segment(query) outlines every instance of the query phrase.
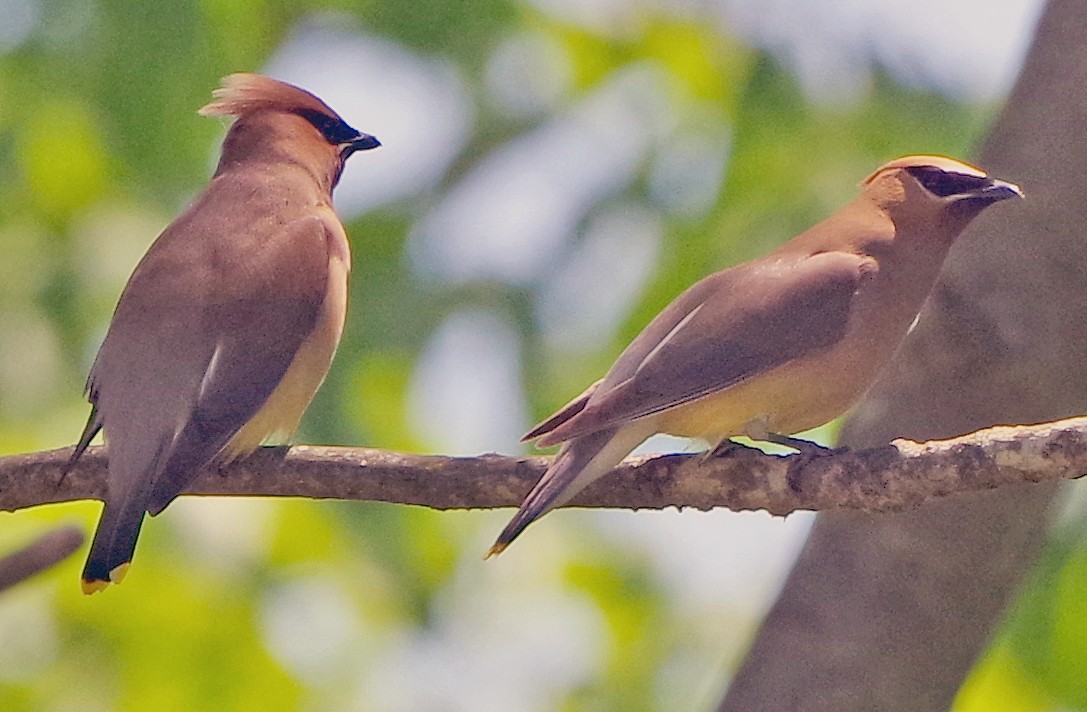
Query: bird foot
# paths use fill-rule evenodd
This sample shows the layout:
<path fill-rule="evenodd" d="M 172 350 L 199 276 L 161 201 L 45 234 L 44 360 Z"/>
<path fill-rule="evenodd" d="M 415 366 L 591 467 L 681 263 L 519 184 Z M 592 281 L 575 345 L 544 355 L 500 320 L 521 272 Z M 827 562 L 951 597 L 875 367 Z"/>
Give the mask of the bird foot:
<path fill-rule="evenodd" d="M 724 457 L 737 452 L 745 450 L 753 450 L 761 452 L 758 448 L 742 444 L 726 438 L 702 454 L 700 462 L 705 462 L 715 458 Z"/>
<path fill-rule="evenodd" d="M 790 458 L 786 476 L 786 480 L 791 490 L 798 493 L 803 492 L 799 476 L 805 466 L 813 460 L 845 453 L 850 450 L 845 447 L 835 448 L 824 446 L 812 441 L 776 434 L 770 434 L 764 439 L 768 441 L 795 449 L 799 452 Z"/>
<path fill-rule="evenodd" d="M 293 446 L 289 444 L 278 444 L 276 445 L 268 445 L 262 446 L 259 450 L 260 452 L 269 453 L 275 460 L 284 460 Z"/>

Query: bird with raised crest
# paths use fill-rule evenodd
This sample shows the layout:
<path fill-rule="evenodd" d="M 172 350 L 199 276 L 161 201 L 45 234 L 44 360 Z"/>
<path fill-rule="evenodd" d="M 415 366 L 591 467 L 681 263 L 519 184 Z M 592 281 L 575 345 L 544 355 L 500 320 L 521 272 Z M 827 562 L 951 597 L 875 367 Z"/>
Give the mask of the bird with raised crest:
<path fill-rule="evenodd" d="M 332 206 L 332 193 L 351 154 L 381 145 L 374 137 L 355 130 L 318 97 L 298 87 L 256 73 L 227 76 L 201 115 L 233 116 L 213 178 L 189 208 L 159 235 L 133 272 L 121 296 L 86 383 L 92 413 L 68 465 L 71 469 L 100 429 L 105 433 L 108 455 L 108 492 L 81 579 L 84 593 L 94 593 L 122 580 L 131 561 L 145 514 L 157 515 L 192 482 L 200 469 L 247 455 L 267 439 L 290 436 L 328 370 L 344 326 L 350 254 L 346 233 Z"/>

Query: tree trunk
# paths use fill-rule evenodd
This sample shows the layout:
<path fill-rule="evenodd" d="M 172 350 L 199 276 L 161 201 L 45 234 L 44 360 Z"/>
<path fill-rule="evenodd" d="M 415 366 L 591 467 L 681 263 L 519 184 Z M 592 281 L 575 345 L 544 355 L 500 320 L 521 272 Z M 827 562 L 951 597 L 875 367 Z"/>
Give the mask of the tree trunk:
<path fill-rule="evenodd" d="M 887 371 L 847 424 L 843 442 L 855 446 L 876 444 L 898 436 L 920 439 L 951 436 L 993 424 L 1032 423 L 1087 411 L 1087 156 L 1087 6 L 1076 0 L 1053 0 L 1044 12 L 1020 79 L 976 159 L 984 169 L 1022 185 L 1027 200 L 985 213 L 958 242 L 919 323 Z M 722 712 L 770 710 L 918 712 L 946 710 L 1042 547 L 1055 486 L 1038 484 L 979 495 L 959 495 L 898 516 L 823 514 L 718 710 Z"/>

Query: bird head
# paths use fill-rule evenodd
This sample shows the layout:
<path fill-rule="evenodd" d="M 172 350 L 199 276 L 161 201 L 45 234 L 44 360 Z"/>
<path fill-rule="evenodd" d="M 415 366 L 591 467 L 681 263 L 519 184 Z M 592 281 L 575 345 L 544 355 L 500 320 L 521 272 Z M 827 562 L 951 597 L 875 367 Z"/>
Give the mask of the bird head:
<path fill-rule="evenodd" d="M 896 159 L 880 167 L 862 182 L 862 191 L 893 218 L 935 219 L 962 228 L 986 207 L 1002 200 L 1024 196 L 1017 185 L 990 176 L 984 171 L 972 165 L 948 157 L 932 155 L 911 155 Z"/>
<path fill-rule="evenodd" d="M 381 145 L 375 137 L 358 131 L 349 125 L 323 101 L 311 93 L 293 85 L 258 74 L 240 73 L 227 76 L 213 93 L 214 100 L 199 110 L 200 115 L 211 116 L 231 115 L 237 118 L 224 141 L 219 172 L 238 162 L 257 160 L 283 160 L 304 165 L 330 192 L 339 180 L 345 160 L 357 151 L 373 149 Z"/>

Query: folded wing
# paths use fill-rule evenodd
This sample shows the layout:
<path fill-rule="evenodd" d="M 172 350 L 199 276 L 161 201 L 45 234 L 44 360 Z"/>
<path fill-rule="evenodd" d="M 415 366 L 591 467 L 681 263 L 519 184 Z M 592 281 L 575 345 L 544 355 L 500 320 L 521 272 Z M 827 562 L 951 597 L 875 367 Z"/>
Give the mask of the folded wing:
<path fill-rule="evenodd" d="M 578 409 L 562 419 L 554 415 L 531 432 L 539 436 L 543 447 L 673 408 L 721 391 L 786 363 L 832 345 L 845 336 L 855 295 L 867 279 L 874 277 L 878 267 L 872 258 L 844 252 L 830 252 L 807 256 L 794 256 L 754 262 L 709 276 L 688 289 L 654 319 L 625 350 L 599 385 L 570 404 Z"/>

